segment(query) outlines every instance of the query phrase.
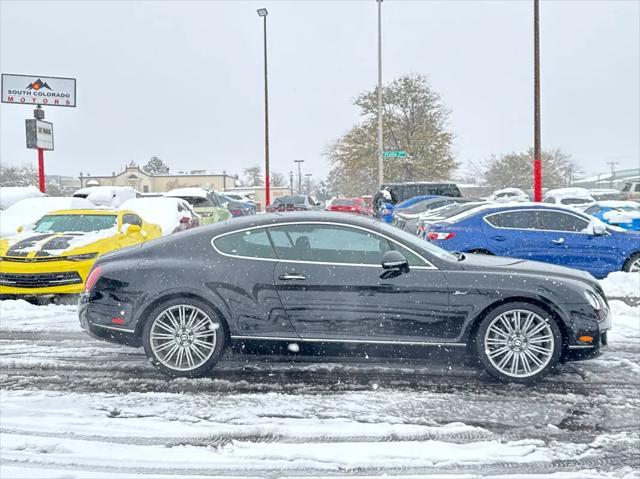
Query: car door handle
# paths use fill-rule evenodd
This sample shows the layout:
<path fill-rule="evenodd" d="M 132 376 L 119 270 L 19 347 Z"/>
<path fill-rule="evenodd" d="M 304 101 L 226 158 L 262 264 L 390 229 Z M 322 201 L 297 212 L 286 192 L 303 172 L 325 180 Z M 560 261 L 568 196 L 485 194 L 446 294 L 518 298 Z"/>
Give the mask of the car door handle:
<path fill-rule="evenodd" d="M 494 236 L 490 238 L 497 241 L 505 241 L 506 239 L 506 237 L 498 235 L 499 236 Z"/>
<path fill-rule="evenodd" d="M 551 240 L 552 243 L 559 245 L 564 244 L 565 242 L 564 238 L 561 238 L 557 239 Z"/>
<path fill-rule="evenodd" d="M 291 273 L 286 273 L 278 276 L 279 279 L 284 281 L 299 280 L 301 281 L 306 280 L 306 276 L 302 275 L 303 274 Z"/>

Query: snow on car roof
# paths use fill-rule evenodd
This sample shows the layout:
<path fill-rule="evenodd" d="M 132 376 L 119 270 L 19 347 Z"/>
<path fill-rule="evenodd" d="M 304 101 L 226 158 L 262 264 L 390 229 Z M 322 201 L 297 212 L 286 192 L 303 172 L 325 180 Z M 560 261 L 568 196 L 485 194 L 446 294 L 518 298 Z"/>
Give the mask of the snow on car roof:
<path fill-rule="evenodd" d="M 640 203 L 634 201 L 612 200 L 597 201 L 597 205 L 604 207 L 615 208 L 640 208 Z"/>
<path fill-rule="evenodd" d="M 575 198 L 590 199 L 595 201 L 592 197 L 588 190 L 583 188 L 572 187 L 570 188 L 562 188 L 549 190 L 545 195 L 545 198 L 554 198 L 558 199 L 565 198 Z"/>
<path fill-rule="evenodd" d="M 525 195 L 524 191 L 522 189 L 513 187 L 509 187 L 501 189 L 500 189 L 493 192 L 492 195 L 495 195 L 505 193 L 511 193 L 519 195 Z"/>
<path fill-rule="evenodd" d="M 21 200 L 28 198 L 46 196 L 45 194 L 39 191 L 39 189 L 34 186 L 2 186 L 0 189 L 0 209 L 5 210 L 13 204 Z"/>
<path fill-rule="evenodd" d="M 171 234 L 180 224 L 180 220 L 184 217 L 192 217 L 191 210 L 187 202 L 177 197 L 149 197 L 147 198 L 141 198 L 131 199 L 123 203 L 120 208 L 132 211 L 141 216 L 146 222 L 156 224 L 161 227 L 163 235 Z M 181 204 L 183 208 L 180 211 Z"/>
<path fill-rule="evenodd" d="M 177 188 L 169 191 L 163 196 L 170 197 L 195 197 L 208 198 L 208 192 L 204 188 L 196 187 L 186 187 L 182 188 Z"/>

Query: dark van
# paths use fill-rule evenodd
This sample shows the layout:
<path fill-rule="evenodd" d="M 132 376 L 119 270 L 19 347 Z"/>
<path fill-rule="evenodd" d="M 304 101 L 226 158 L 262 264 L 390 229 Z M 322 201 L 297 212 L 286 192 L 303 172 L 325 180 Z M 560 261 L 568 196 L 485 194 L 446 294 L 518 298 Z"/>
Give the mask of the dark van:
<path fill-rule="evenodd" d="M 417 182 L 408 182 L 404 183 L 386 183 L 381 186 L 385 187 L 389 187 L 396 197 L 398 202 L 398 203 L 417 196 L 428 195 L 432 195 L 452 197 L 462 197 L 462 193 L 455 183 L 418 182 Z"/>

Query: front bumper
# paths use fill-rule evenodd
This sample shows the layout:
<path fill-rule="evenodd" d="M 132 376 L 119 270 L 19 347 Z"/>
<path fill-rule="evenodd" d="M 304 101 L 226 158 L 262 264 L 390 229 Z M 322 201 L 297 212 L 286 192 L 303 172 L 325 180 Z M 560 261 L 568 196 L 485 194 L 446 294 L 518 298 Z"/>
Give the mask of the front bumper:
<path fill-rule="evenodd" d="M 0 295 L 23 295 L 30 296 L 54 294 L 77 294 L 83 292 L 84 284 L 95 259 L 85 261 L 75 261 L 55 260 L 38 262 L 20 261 L 10 261 L 4 260 L 0 261 Z"/>

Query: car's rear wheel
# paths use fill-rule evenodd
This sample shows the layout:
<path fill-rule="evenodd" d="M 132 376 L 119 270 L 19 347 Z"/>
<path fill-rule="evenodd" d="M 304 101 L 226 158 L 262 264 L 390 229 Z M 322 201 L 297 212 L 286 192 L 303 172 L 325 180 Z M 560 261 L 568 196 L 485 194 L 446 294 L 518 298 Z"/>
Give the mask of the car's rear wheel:
<path fill-rule="evenodd" d="M 530 304 L 518 302 L 505 304 L 493 310 L 481 321 L 475 341 L 476 351 L 482 364 L 491 375 L 505 382 L 533 383 L 552 371 L 560 358 L 562 346 L 562 335 L 555 318 L 545 310 Z"/>
<path fill-rule="evenodd" d="M 143 345 L 146 353 L 153 365 L 165 374 L 176 377 L 199 377 L 207 373 L 216 363 L 224 350 L 225 342 L 225 336 L 221 320 L 209 306 L 194 298 L 177 298 L 161 304 L 154 308 L 145 324 L 143 331 Z"/>
<path fill-rule="evenodd" d="M 632 255 L 625 263 L 623 270 L 627 272 L 633 272 L 640 273 L 640 253 L 635 253 L 637 254 Z"/>

